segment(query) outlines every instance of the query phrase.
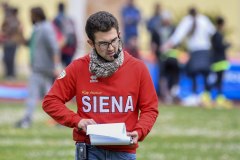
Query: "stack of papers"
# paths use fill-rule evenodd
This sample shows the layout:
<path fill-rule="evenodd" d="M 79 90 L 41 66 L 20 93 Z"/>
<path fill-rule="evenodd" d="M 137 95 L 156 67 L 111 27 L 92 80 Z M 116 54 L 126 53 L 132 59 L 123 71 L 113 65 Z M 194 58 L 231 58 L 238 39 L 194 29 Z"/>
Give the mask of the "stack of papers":
<path fill-rule="evenodd" d="M 108 124 L 102 124 L 88 125 L 87 128 L 87 135 L 91 136 L 90 137 L 91 146 L 92 145 L 128 145 L 132 144 L 132 140 L 131 137 L 127 136 L 126 132 L 126 128 L 125 123 L 110 123 Z"/>

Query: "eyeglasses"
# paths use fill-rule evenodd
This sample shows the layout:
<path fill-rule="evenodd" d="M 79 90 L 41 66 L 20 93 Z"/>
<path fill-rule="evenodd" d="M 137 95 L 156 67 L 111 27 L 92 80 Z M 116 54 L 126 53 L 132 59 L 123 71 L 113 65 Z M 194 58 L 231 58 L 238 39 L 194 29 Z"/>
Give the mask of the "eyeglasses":
<path fill-rule="evenodd" d="M 120 41 L 121 40 L 117 37 L 115 38 L 110 42 L 99 42 L 97 43 L 100 49 L 103 50 L 107 50 L 109 47 L 110 44 L 113 48 L 115 48 L 119 45 Z"/>

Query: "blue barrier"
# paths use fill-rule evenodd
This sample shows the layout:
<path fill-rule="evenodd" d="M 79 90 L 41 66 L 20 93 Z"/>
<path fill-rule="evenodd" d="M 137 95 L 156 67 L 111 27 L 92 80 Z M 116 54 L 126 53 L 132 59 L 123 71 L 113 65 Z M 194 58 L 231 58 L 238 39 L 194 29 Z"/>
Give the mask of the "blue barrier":
<path fill-rule="evenodd" d="M 240 100 L 240 65 L 235 64 L 231 64 L 229 69 L 225 72 L 223 82 L 223 94 L 229 99 L 236 100 Z M 180 88 L 179 98 L 183 98 L 186 97 L 191 94 L 191 89 L 192 83 L 190 79 L 183 73 L 181 73 L 179 84 Z M 145 62 L 145 63 L 148 68 L 152 78 L 155 88 L 158 93 L 159 89 L 159 82 L 158 84 L 159 78 L 159 70 L 160 70 L 158 65 L 153 63 L 147 62 Z M 203 78 L 200 76 L 198 76 L 197 81 L 198 85 L 197 92 L 200 93 L 203 91 Z M 216 89 L 212 89 L 211 92 L 213 98 L 215 98 L 217 91 L 216 93 Z"/>
<path fill-rule="evenodd" d="M 25 98 L 26 98 L 26 97 L 28 93 L 27 94 L 27 89 L 24 87 L 18 87 L 6 86 L 2 85 L 1 87 L 0 85 L 0 98 L 3 99 L 8 99 L 21 100 Z"/>
<path fill-rule="evenodd" d="M 158 64 L 153 63 L 146 61 L 143 62 L 146 64 L 146 65 L 148 69 L 154 84 L 155 90 L 156 88 L 157 94 L 159 91 L 159 81 L 158 83 L 159 79 L 159 72 L 160 70 Z"/>
<path fill-rule="evenodd" d="M 227 71 L 226 72 L 224 76 L 223 89 L 223 91 L 226 97 L 228 97 L 230 99 L 236 100 L 240 100 L 240 93 L 239 95 L 240 91 L 240 65 L 232 64 L 229 70 Z"/>

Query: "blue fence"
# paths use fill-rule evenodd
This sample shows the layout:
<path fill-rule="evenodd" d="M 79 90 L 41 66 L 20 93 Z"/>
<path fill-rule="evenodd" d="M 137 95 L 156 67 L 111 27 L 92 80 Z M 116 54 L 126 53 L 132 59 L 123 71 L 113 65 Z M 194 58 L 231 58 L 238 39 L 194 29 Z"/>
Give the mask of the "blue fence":
<path fill-rule="evenodd" d="M 223 86 L 223 94 L 228 98 L 234 100 L 240 100 L 240 65 L 235 64 L 231 64 L 230 68 L 226 71 L 224 75 Z M 188 77 L 187 77 L 183 72 L 180 77 L 180 83 L 179 81 L 180 90 L 179 97 L 182 98 L 187 96 L 191 94 L 191 89 L 192 83 Z M 150 72 L 155 88 L 158 93 L 159 89 L 159 82 L 158 84 L 159 78 L 159 70 L 160 70 L 157 64 L 151 63 L 149 62 L 145 62 Z M 198 93 L 199 93 L 203 91 L 203 80 L 201 76 L 200 75 L 197 79 L 197 83 L 199 84 L 197 89 Z M 214 98 L 216 94 L 216 90 L 214 89 L 210 92 L 212 93 L 212 97 Z"/>

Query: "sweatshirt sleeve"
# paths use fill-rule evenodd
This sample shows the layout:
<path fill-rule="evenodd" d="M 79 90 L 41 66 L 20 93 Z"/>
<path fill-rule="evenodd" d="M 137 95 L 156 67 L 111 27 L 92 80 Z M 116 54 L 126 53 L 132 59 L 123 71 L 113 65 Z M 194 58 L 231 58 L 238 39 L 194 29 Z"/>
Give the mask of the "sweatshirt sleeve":
<path fill-rule="evenodd" d="M 44 111 L 55 120 L 59 123 L 70 128 L 77 127 L 80 120 L 81 119 L 78 114 L 69 109 L 65 104 L 67 102 L 72 99 L 75 95 L 76 91 L 75 90 L 76 78 L 76 74 L 74 71 L 75 64 L 71 63 L 66 69 L 62 71 L 62 72 L 59 76 L 55 81 L 52 87 L 45 97 L 44 97 L 42 105 Z"/>
<path fill-rule="evenodd" d="M 174 45 L 174 46 L 179 44 L 185 37 L 188 33 L 191 28 L 192 24 L 193 26 L 192 21 L 189 16 L 186 17 L 184 17 L 179 24 L 172 35 L 169 39 L 168 41 Z"/>
<path fill-rule="evenodd" d="M 140 110 L 140 114 L 138 122 L 136 125 L 135 129 L 138 133 L 139 137 L 139 141 L 141 141 L 145 138 L 152 128 L 157 118 L 158 114 L 158 99 L 152 80 L 148 71 L 145 65 L 144 66 L 141 76 L 140 83 L 139 95 L 138 106 Z"/>

